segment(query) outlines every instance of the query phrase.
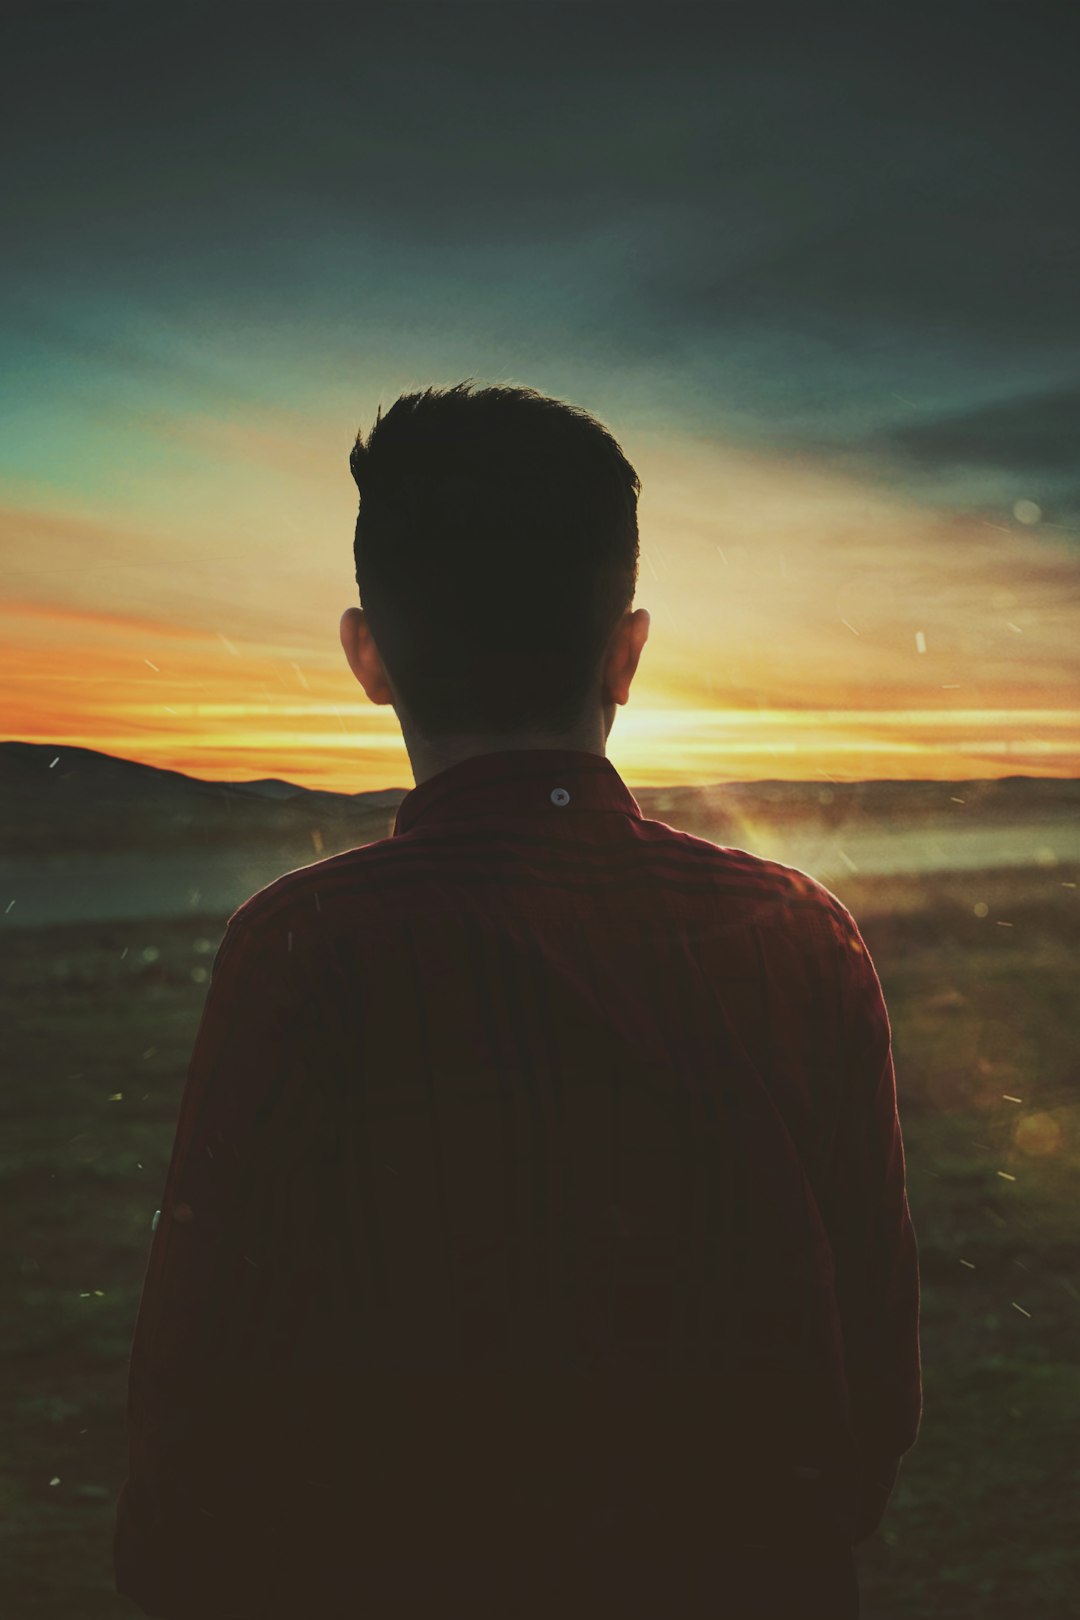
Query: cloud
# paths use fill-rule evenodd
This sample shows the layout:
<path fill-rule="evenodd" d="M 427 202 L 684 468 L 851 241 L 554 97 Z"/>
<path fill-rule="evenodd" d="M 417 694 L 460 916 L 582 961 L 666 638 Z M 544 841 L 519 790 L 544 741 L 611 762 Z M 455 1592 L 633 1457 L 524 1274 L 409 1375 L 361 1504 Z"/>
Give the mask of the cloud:
<path fill-rule="evenodd" d="M 922 466 L 937 467 L 968 466 L 1011 467 L 1023 472 L 1076 474 L 1080 464 L 1080 387 L 1071 387 L 1009 397 L 933 419 L 899 424 L 881 440 L 888 448 Z"/>
<path fill-rule="evenodd" d="M 55 628 L 58 633 L 70 637 L 73 631 L 81 638 L 88 640 L 125 633 L 153 639 L 214 640 L 212 632 L 200 631 L 160 618 L 152 618 L 83 606 L 73 602 L 55 601 L 51 602 L 12 597 L 0 602 L 0 615 L 11 621 L 10 633 L 21 625 L 31 637 L 38 637 Z"/>

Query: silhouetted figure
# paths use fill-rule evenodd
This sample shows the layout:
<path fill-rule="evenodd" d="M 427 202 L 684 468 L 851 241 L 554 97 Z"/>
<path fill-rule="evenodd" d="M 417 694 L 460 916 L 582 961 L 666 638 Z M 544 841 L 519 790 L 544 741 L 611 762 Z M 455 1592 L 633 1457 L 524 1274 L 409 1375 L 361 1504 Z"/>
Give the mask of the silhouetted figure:
<path fill-rule="evenodd" d="M 354 553 L 362 603 L 340 621 L 347 661 L 373 704 L 394 704 L 416 779 L 387 838 L 285 874 L 233 913 L 213 967 L 143 1290 L 130 1367 L 130 1468 L 118 1505 L 115 1552 L 118 1590 L 164 1620 L 284 1620 L 406 1615 L 425 1620 L 848 1619 L 859 1612 L 852 1544 L 874 1531 L 920 1423 L 919 1281 L 886 1012 L 866 946 L 846 908 L 806 874 L 647 819 L 604 752 L 618 704 L 626 704 L 650 623 L 635 599 L 638 478 L 605 428 L 583 412 L 529 390 L 462 386 L 401 397 L 350 457 L 361 498 Z"/>

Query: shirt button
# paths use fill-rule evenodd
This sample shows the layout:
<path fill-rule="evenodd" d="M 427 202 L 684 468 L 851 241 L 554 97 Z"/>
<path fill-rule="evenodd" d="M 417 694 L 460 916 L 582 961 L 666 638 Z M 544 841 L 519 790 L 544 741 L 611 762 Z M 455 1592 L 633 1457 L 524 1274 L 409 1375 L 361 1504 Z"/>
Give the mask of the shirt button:
<path fill-rule="evenodd" d="M 560 806 L 568 803 L 570 798 L 569 792 L 564 788 L 556 788 L 551 791 L 550 798 L 552 803 Z"/>

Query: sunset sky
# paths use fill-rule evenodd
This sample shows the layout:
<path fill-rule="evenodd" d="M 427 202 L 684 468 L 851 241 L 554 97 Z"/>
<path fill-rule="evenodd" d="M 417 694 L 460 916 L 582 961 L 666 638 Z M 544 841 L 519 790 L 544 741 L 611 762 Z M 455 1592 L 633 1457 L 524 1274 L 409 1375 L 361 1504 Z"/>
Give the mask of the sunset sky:
<path fill-rule="evenodd" d="M 611 428 L 642 478 L 639 605 L 653 616 L 639 675 L 609 739 L 608 755 L 630 785 L 753 779 L 1074 775 L 1080 770 L 1080 227 L 1072 191 L 1080 144 L 1064 9 L 1051 5 L 872 8 L 670 5 L 127 6 L 86 3 L 29 7 L 19 23 L 2 168 L 10 242 L 0 263 L 3 309 L 2 738 L 84 746 L 217 780 L 273 776 L 348 791 L 413 784 L 393 710 L 370 706 L 344 663 L 336 622 L 357 597 L 350 554 L 357 495 L 346 464 L 353 436 L 404 390 L 461 381 L 522 383 L 588 408 Z"/>

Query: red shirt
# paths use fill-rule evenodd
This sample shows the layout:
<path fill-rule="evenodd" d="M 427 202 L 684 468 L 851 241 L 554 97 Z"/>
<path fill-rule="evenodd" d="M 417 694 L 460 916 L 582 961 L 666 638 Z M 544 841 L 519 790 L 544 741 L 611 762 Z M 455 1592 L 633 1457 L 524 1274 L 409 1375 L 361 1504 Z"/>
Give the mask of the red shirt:
<path fill-rule="evenodd" d="M 607 758 L 573 750 L 515 750 L 469 758 L 424 781 L 402 799 L 392 836 L 285 874 L 232 914 L 214 963 L 146 1272 L 129 1367 L 129 1469 L 116 1512 L 117 1589 L 165 1620 L 315 1615 L 417 1613 L 524 1615 L 548 1580 L 554 1593 L 595 1589 L 616 1614 L 654 1579 L 669 1598 L 676 1565 L 688 1582 L 751 1545 L 768 1561 L 832 1540 L 850 1556 L 851 1508 L 867 1473 L 890 1480 L 920 1427 L 919 1281 L 886 1013 L 878 980 L 855 922 L 836 898 L 804 873 L 648 820 Z"/>

